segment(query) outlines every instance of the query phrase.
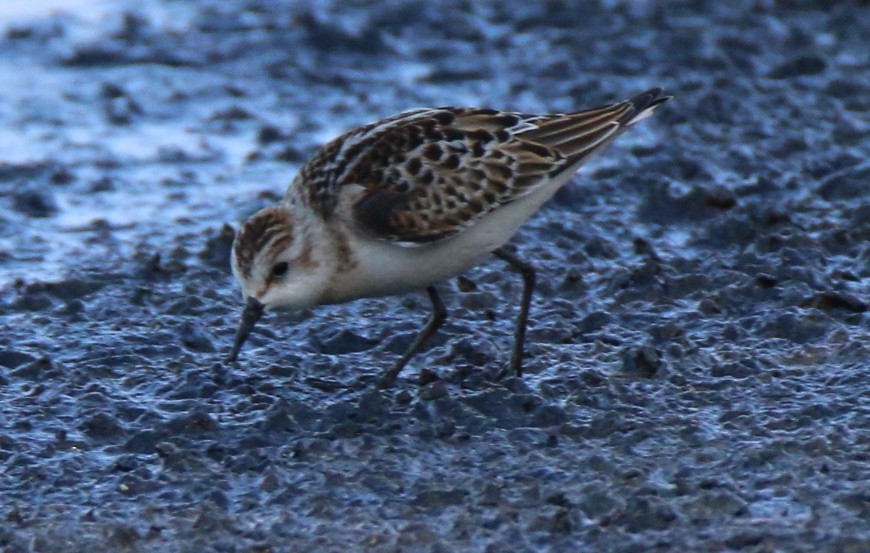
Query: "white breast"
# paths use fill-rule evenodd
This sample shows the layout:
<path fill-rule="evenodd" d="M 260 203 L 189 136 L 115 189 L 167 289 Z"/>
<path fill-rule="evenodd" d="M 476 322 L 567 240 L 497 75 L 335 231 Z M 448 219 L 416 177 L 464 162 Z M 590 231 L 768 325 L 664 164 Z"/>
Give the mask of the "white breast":
<path fill-rule="evenodd" d="M 507 243 L 522 224 L 532 216 L 574 173 L 567 171 L 557 178 L 546 183 L 530 194 L 497 209 L 467 229 L 452 237 L 432 244 L 405 246 L 364 236 L 352 235 L 349 244 L 358 263 L 352 270 L 336 277 L 327 299 L 336 303 L 358 298 L 399 294 L 420 290 L 430 285 L 453 277 L 486 260 L 492 251 Z"/>

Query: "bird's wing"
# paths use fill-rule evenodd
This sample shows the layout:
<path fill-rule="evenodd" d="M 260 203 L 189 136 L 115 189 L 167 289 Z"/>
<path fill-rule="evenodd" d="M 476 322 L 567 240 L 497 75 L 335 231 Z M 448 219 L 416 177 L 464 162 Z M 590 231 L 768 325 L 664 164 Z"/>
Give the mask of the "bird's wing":
<path fill-rule="evenodd" d="M 527 194 L 566 170 L 574 171 L 593 153 L 607 144 L 625 127 L 646 116 L 666 99 L 655 89 L 623 102 L 568 114 L 536 116 L 485 109 L 447 107 L 415 110 L 352 131 L 331 144 L 332 180 L 337 189 L 355 184 L 352 215 L 358 228 L 371 236 L 408 245 L 424 244 L 455 235 L 495 209 Z"/>

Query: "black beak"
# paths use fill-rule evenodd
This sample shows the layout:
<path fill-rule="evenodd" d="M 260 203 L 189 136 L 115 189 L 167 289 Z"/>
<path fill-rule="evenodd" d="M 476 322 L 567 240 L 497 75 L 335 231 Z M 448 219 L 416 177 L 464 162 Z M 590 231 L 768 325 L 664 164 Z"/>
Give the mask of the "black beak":
<path fill-rule="evenodd" d="M 228 358 L 228 362 L 235 362 L 242 347 L 255 325 L 262 315 L 265 307 L 263 303 L 253 297 L 249 297 L 241 317 L 235 336 L 233 346 Z"/>

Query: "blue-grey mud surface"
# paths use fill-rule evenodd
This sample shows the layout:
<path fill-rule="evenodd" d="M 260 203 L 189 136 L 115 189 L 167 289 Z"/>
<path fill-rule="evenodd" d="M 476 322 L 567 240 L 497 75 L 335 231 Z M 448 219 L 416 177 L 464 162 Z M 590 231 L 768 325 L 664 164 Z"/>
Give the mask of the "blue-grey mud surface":
<path fill-rule="evenodd" d="M 110 6 L 96 20 L 70 14 L 2 25 L 0 44 L 0 551 L 18 552 L 595 551 L 870 552 L 870 5 L 860 1 L 506 1 L 374 2 L 233 0 L 192 2 L 144 0 Z M 444 328 L 389 391 L 374 386 L 429 314 L 425 294 L 377 299 L 264 318 L 235 366 L 223 362 L 243 303 L 228 268 L 229 245 L 238 222 L 279 196 L 308 155 L 342 130 L 412 107 L 434 105 L 489 106 L 531 112 L 567 111 L 624 98 L 653 86 L 664 86 L 675 98 L 594 161 L 513 239 L 517 253 L 539 268 L 523 380 L 494 378 L 508 360 L 521 280 L 495 260 L 441 287 L 451 316 Z"/>

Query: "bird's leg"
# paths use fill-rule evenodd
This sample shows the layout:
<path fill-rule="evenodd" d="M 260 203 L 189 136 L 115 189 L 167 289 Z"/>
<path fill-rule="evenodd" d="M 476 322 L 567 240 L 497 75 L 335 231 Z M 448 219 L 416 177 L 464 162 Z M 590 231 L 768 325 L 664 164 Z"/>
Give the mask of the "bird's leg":
<path fill-rule="evenodd" d="M 519 272 L 523 279 L 523 290 L 520 308 L 515 329 L 513 350 L 511 356 L 510 365 L 517 377 L 522 376 L 522 365 L 523 349 L 530 305 L 535 284 L 535 270 L 533 266 L 517 257 L 503 248 L 499 248 L 493 251 L 493 255 L 509 264 L 515 271 Z"/>
<path fill-rule="evenodd" d="M 379 382 L 379 387 L 389 387 L 393 385 L 398 375 L 411 358 L 419 351 L 426 340 L 442 325 L 445 320 L 447 315 L 447 311 L 434 286 L 428 286 L 426 290 L 432 305 L 433 310 L 432 315 L 426 324 L 395 365 L 382 376 Z"/>

